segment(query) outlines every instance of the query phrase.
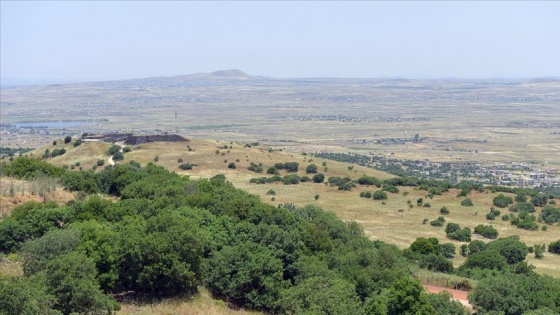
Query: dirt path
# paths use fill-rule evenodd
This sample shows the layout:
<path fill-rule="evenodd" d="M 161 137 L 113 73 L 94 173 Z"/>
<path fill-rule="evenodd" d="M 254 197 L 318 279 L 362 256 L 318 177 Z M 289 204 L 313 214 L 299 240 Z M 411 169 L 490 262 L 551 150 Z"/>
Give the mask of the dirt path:
<path fill-rule="evenodd" d="M 123 148 L 125 147 L 124 142 L 116 142 L 113 144 L 120 146 L 119 152 L 123 152 Z M 108 160 L 108 163 L 113 166 L 115 165 L 115 163 L 113 159 L 113 156 L 111 155 Z"/>
<path fill-rule="evenodd" d="M 453 298 L 453 299 L 458 301 L 465 306 L 470 310 L 473 311 L 473 306 L 469 303 L 468 298 L 468 291 L 464 291 L 452 289 L 449 288 L 430 285 L 423 285 L 426 290 L 430 293 L 436 293 L 436 294 L 440 292 L 445 291 L 451 294 Z"/>

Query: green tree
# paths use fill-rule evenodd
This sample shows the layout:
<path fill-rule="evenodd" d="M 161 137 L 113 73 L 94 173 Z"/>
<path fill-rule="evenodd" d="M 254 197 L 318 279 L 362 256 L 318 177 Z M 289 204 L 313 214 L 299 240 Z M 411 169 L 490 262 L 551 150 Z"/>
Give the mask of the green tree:
<path fill-rule="evenodd" d="M 535 195 L 531 198 L 531 202 L 536 206 L 544 206 L 547 204 L 548 198 L 545 194 L 540 193 Z"/>
<path fill-rule="evenodd" d="M 372 199 L 375 200 L 387 200 L 388 198 L 387 194 L 384 192 L 380 190 L 378 190 L 372 193 Z"/>
<path fill-rule="evenodd" d="M 124 160 L 124 154 L 120 152 L 117 152 L 113 154 L 113 160 L 115 161 L 119 161 Z"/>
<path fill-rule="evenodd" d="M 462 199 L 461 204 L 462 206 L 469 207 L 474 206 L 474 205 L 471 199 L 469 198 L 467 198 L 463 200 Z"/>
<path fill-rule="evenodd" d="M 66 144 L 71 142 L 72 141 L 72 137 L 70 136 L 66 136 L 64 139 L 64 143 Z"/>
<path fill-rule="evenodd" d="M 308 174 L 317 173 L 317 166 L 314 164 L 309 164 L 306 168 L 306 173 Z"/>
<path fill-rule="evenodd" d="M 82 253 L 76 252 L 69 252 L 71 253 L 61 255 L 48 262 L 45 270 L 45 274 L 48 293 L 55 297 L 55 303 L 54 308 L 60 310 L 63 314 L 80 313 L 106 313 L 111 314 L 118 306 L 112 299 L 103 294 L 96 279 L 96 269 L 93 261 Z"/>
<path fill-rule="evenodd" d="M 555 254 L 560 254 L 560 239 L 558 240 L 553 242 L 549 244 L 548 249 L 549 252 Z"/>
<path fill-rule="evenodd" d="M 228 246 L 213 254 L 208 263 L 205 281 L 208 288 L 215 294 L 219 296 L 227 297 L 239 305 L 244 305 L 256 308 L 271 309 L 277 307 L 281 291 L 288 286 L 283 279 L 283 272 L 282 263 L 269 248 L 251 242 L 247 242 L 238 245 Z"/>
<path fill-rule="evenodd" d="M 361 314 L 361 303 L 356 293 L 354 285 L 343 279 L 321 276 L 316 276 L 304 280 L 298 284 L 282 292 L 280 303 L 279 302 L 282 313 L 291 314 Z"/>
<path fill-rule="evenodd" d="M 493 204 L 498 207 L 502 208 L 506 208 L 508 205 L 513 203 L 513 199 L 511 197 L 507 197 L 501 193 L 493 199 Z"/>
<path fill-rule="evenodd" d="M 120 151 L 120 146 L 116 145 L 113 145 L 108 149 L 107 154 L 109 155 L 113 155 L 118 152 Z"/>
<path fill-rule="evenodd" d="M 0 281 L 0 314 L 12 314 L 31 315 L 40 314 L 55 315 L 62 314 L 58 311 L 53 309 L 55 301 L 55 297 L 47 293 L 47 288 L 45 284 L 44 275 L 40 275 L 32 277 L 13 277 L 4 281 Z"/>

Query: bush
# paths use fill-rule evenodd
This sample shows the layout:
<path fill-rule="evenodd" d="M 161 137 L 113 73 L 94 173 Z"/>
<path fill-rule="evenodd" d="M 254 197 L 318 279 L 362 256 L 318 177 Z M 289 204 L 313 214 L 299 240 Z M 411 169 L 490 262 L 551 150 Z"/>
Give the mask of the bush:
<path fill-rule="evenodd" d="M 132 150 L 131 147 L 127 146 L 126 146 L 123 148 L 123 152 L 126 153 L 130 152 Z"/>
<path fill-rule="evenodd" d="M 306 173 L 309 174 L 314 173 L 312 174 L 317 173 L 317 166 L 315 164 L 311 164 L 306 167 Z"/>
<path fill-rule="evenodd" d="M 119 152 L 116 152 L 113 156 L 113 160 L 115 161 L 119 161 L 124 160 L 124 156 L 123 153 Z"/>
<path fill-rule="evenodd" d="M 236 166 L 234 162 L 230 162 L 228 165 L 228 168 L 231 169 L 236 169 Z"/>
<path fill-rule="evenodd" d="M 273 189 L 269 189 L 271 190 L 268 190 L 266 194 L 268 195 L 272 195 L 272 196 L 276 195 L 276 193 Z"/>
<path fill-rule="evenodd" d="M 459 224 L 455 223 L 448 223 L 445 230 L 446 234 L 449 234 L 457 231 L 461 229 L 460 228 Z"/>
<path fill-rule="evenodd" d="M 76 140 L 73 144 L 74 147 L 76 147 L 82 144 L 82 141 L 80 140 Z"/>
<path fill-rule="evenodd" d="M 509 210 L 513 212 L 524 211 L 530 212 L 534 212 L 535 211 L 535 207 L 533 203 L 531 202 L 518 202 L 518 203 L 509 207 Z"/>
<path fill-rule="evenodd" d="M 66 136 L 64 139 L 64 143 L 66 144 L 71 142 L 72 141 L 72 137 L 70 136 Z"/>
<path fill-rule="evenodd" d="M 193 169 L 194 166 L 196 166 L 196 164 L 189 163 L 186 163 L 179 165 L 179 168 L 183 170 L 189 170 Z"/>
<path fill-rule="evenodd" d="M 272 175 L 278 175 L 279 173 L 279 172 L 276 167 L 272 166 L 267 169 L 267 174 Z"/>
<path fill-rule="evenodd" d="M 382 189 L 384 191 L 386 191 L 392 193 L 399 193 L 399 189 L 395 186 L 389 185 L 384 185 Z"/>
<path fill-rule="evenodd" d="M 447 234 L 447 237 L 451 239 L 464 242 L 468 242 L 471 241 L 471 231 L 468 227 L 464 227 L 462 230 L 458 230 L 454 232 Z"/>
<path fill-rule="evenodd" d="M 445 215 L 447 215 L 451 212 L 447 209 L 449 208 L 443 207 L 440 210 L 440 214 Z"/>
<path fill-rule="evenodd" d="M 548 198 L 547 196 L 541 193 L 539 193 L 531 198 L 531 202 L 536 206 L 544 206 L 547 204 Z"/>
<path fill-rule="evenodd" d="M 469 207 L 474 206 L 474 205 L 471 199 L 469 198 L 467 198 L 461 201 L 461 206 Z"/>
<path fill-rule="evenodd" d="M 437 220 L 430 221 L 430 225 L 436 227 L 442 227 L 444 223 L 445 222 L 435 219 Z"/>
<path fill-rule="evenodd" d="M 495 228 L 490 225 L 484 226 L 486 225 L 479 224 L 481 225 L 476 226 L 474 230 L 474 233 L 479 234 L 486 238 L 492 239 L 496 239 L 499 233 L 498 232 Z"/>
<path fill-rule="evenodd" d="M 290 175 L 286 175 L 282 178 L 282 182 L 285 186 L 286 185 L 298 184 L 300 181 L 300 177 L 296 174 L 288 174 Z"/>
<path fill-rule="evenodd" d="M 261 173 L 263 172 L 263 168 L 260 166 L 256 164 L 253 164 L 253 163 L 248 167 L 248 171 L 249 170 L 256 173 Z"/>
<path fill-rule="evenodd" d="M 549 252 L 555 254 L 560 254 L 560 240 L 557 240 L 557 241 L 550 243 L 548 249 Z"/>
<path fill-rule="evenodd" d="M 502 208 L 506 208 L 508 205 L 513 203 L 513 199 L 511 197 L 507 197 L 504 195 L 500 193 L 499 195 L 494 198 L 493 199 L 493 204 L 498 207 Z"/>
<path fill-rule="evenodd" d="M 382 191 L 378 190 L 379 191 L 375 191 L 372 195 L 372 199 L 377 200 L 387 200 L 388 198 L 386 193 Z"/>
<path fill-rule="evenodd" d="M 116 145 L 112 145 L 108 150 L 108 152 L 107 150 L 108 155 L 113 155 L 117 152 L 119 152 L 120 148 L 120 146 Z"/>
<path fill-rule="evenodd" d="M 419 267 L 425 269 L 432 271 L 446 273 L 451 273 L 453 270 L 453 266 L 452 262 L 441 255 L 430 254 L 421 257 L 418 263 Z"/>
<path fill-rule="evenodd" d="M 322 183 L 324 182 L 324 178 L 325 178 L 324 174 L 320 173 L 315 174 L 312 178 L 313 182 L 316 183 Z"/>
<path fill-rule="evenodd" d="M 105 162 L 106 161 L 102 159 L 98 159 L 96 165 L 99 166 L 103 166 Z"/>

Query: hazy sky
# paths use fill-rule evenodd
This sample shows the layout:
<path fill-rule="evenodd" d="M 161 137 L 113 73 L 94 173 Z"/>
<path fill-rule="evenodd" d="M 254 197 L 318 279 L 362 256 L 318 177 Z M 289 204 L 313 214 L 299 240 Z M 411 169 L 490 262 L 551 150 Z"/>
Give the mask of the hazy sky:
<path fill-rule="evenodd" d="M 560 76 L 560 2 L 553 1 L 539 2 L 481 2 L 298 2 L 107 2 L 21 2 L 1 0 L 1 79 L 101 80 L 180 75 L 224 69 L 239 69 L 253 75 L 277 77 L 449 77 L 471 78 Z"/>

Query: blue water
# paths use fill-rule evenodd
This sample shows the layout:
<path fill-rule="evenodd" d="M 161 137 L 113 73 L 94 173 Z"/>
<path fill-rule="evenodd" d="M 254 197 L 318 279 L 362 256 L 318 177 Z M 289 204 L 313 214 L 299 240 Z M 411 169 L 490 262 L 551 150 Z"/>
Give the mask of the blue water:
<path fill-rule="evenodd" d="M 90 125 L 96 123 L 93 121 L 48 121 L 42 122 L 28 122 L 14 123 L 12 124 L 19 128 L 21 127 L 26 128 L 40 128 L 59 129 L 79 126 Z"/>

